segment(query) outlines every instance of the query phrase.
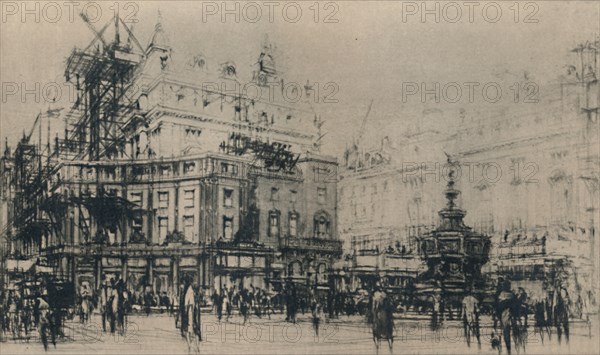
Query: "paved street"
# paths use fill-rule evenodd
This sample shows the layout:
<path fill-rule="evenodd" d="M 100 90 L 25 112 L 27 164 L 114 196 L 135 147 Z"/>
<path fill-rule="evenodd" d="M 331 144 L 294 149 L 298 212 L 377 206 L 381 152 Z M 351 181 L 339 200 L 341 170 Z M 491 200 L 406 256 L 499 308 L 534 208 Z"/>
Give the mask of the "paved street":
<path fill-rule="evenodd" d="M 297 354 L 353 354 L 376 353 L 370 330 L 361 317 L 344 317 L 321 326 L 320 337 L 316 337 L 308 314 L 300 317 L 297 325 L 284 322 L 281 315 L 274 316 L 271 320 L 252 318 L 250 324 L 242 325 L 239 316 L 220 324 L 212 314 L 203 314 L 203 326 L 204 340 L 200 345 L 201 353 L 270 354 L 284 353 Z M 68 321 L 65 328 L 67 339 L 58 343 L 56 349 L 50 349 L 48 353 L 91 354 L 97 353 L 120 354 L 140 353 L 149 354 L 175 353 L 180 354 L 188 353 L 187 345 L 174 325 L 174 319 L 164 314 L 153 314 L 148 317 L 136 315 L 129 316 L 129 327 L 125 337 L 106 334 L 101 331 L 100 319 L 97 314 L 87 326 Z M 467 353 L 496 354 L 489 344 L 490 322 L 485 318 L 482 323 L 482 348 L 478 351 L 477 346 L 467 347 L 460 323 L 448 320 L 439 332 L 431 332 L 427 319 L 397 319 L 393 353 L 402 354 L 429 353 Z M 527 354 L 542 354 L 597 353 L 600 348 L 597 324 L 590 329 L 584 322 L 573 323 L 570 345 L 558 346 L 556 334 L 552 338 L 553 350 L 543 346 L 538 335 L 528 336 Z M 44 351 L 38 339 L 31 339 L 29 343 L 11 341 L 0 343 L 0 353 L 4 355 L 17 353 L 36 354 Z M 378 351 L 382 354 L 389 353 L 386 344 Z M 588 336 L 595 333 L 594 339 Z"/>

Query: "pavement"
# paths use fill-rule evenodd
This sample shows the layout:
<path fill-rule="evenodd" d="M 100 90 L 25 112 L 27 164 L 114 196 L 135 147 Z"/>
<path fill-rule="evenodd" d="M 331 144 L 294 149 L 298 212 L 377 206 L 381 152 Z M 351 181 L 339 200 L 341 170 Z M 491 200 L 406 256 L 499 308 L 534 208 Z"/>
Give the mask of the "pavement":
<path fill-rule="evenodd" d="M 445 321 L 439 330 L 432 332 L 428 320 L 423 318 L 395 318 L 395 337 L 392 351 L 383 343 L 377 351 L 373 343 L 371 329 L 362 316 L 342 317 L 320 324 L 319 335 L 315 334 L 309 313 L 299 316 L 297 324 L 285 323 L 283 315 L 277 314 L 270 319 L 253 317 L 245 326 L 241 317 L 235 316 L 229 321 L 218 321 L 214 314 L 203 314 L 202 322 L 203 340 L 199 345 L 199 353 L 210 354 L 402 354 L 499 354 L 490 347 L 491 319 L 481 318 L 481 349 L 477 345 L 474 338 L 470 348 L 466 343 L 461 323 L 457 321 Z M 188 350 L 187 344 L 176 327 L 174 318 L 166 314 L 145 315 L 133 314 L 128 316 L 128 324 L 125 336 L 102 332 L 100 315 L 96 315 L 85 325 L 71 320 L 64 325 L 65 338 L 60 340 L 54 349 L 51 344 L 48 353 L 70 354 L 186 354 L 198 352 Z M 525 348 L 527 354 L 600 354 L 600 334 L 597 322 L 590 324 L 581 321 L 571 323 L 571 336 L 568 344 L 564 341 L 559 345 L 555 329 L 549 341 L 546 334 L 543 344 L 540 336 L 530 331 Z M 0 343 L 0 354 L 37 354 L 45 352 L 35 333 L 30 340 L 10 340 Z"/>

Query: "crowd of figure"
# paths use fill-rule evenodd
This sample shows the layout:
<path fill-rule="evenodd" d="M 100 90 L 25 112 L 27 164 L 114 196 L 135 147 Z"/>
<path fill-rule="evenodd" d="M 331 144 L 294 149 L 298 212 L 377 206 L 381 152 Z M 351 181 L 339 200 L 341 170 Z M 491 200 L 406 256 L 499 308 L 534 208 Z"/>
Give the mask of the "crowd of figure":
<path fill-rule="evenodd" d="M 562 340 L 569 341 L 569 306 L 570 302 L 567 290 L 561 287 L 548 291 L 544 299 L 532 300 L 521 286 L 513 291 L 510 281 L 500 279 L 497 285 L 491 312 L 493 326 L 490 336 L 490 345 L 501 354 L 503 345 L 509 355 L 513 348 L 525 351 L 530 328 L 533 324 L 534 334 L 539 334 L 543 343 L 545 334 L 551 339 L 552 328 L 556 328 L 559 344 Z M 475 338 L 480 349 L 481 346 L 480 316 L 483 308 L 482 304 L 470 289 L 462 302 L 460 313 L 460 317 L 463 323 L 464 333 L 467 345 L 471 346 L 471 341 Z M 443 298 L 438 295 L 434 299 L 431 326 L 435 330 L 440 327 L 444 314 L 444 305 Z"/>
<path fill-rule="evenodd" d="M 245 326 L 254 317 L 261 318 L 284 313 L 286 322 L 296 323 L 299 312 L 303 314 L 309 312 L 315 333 L 318 337 L 320 324 L 343 315 L 350 316 L 358 314 L 365 316 L 367 323 L 372 326 L 373 339 L 378 349 L 382 340 L 387 340 L 391 350 L 394 337 L 393 312 L 406 312 L 409 308 L 405 304 L 408 300 L 387 294 L 379 281 L 370 289 L 359 292 L 308 289 L 288 281 L 275 292 L 251 285 L 223 287 L 208 295 L 207 290 L 188 280 L 181 285 L 177 297 L 165 292 L 155 293 L 148 286 L 141 292 L 130 293 L 121 279 L 103 280 L 99 289 L 93 291 L 86 282 L 80 287 L 75 309 L 68 312 L 55 306 L 46 288 L 42 286 L 35 294 L 24 297 L 21 290 L 10 290 L 0 294 L 0 335 L 5 339 L 28 339 L 33 331 L 37 331 L 46 350 L 49 341 L 56 346 L 57 338 L 64 337 L 61 326 L 68 315 L 78 315 L 80 323 L 88 323 L 95 308 L 102 318 L 102 331 L 124 335 L 127 327 L 127 315 L 136 308 L 148 315 L 156 308 L 161 312 L 168 311 L 175 319 L 175 326 L 186 340 L 190 352 L 194 347 L 198 352 L 201 339 L 201 312 L 213 311 L 218 321 L 229 322 L 234 315 L 240 316 Z M 504 348 L 509 355 L 513 349 L 525 350 L 528 332 L 533 328 L 534 334 L 539 334 L 543 344 L 545 336 L 550 340 L 555 330 L 559 342 L 570 340 L 569 318 L 572 304 L 567 291 L 564 287 L 547 287 L 545 297 L 532 299 L 523 288 L 512 289 L 510 281 L 499 279 L 497 284 L 492 303 L 481 300 L 482 295 L 469 288 L 459 305 L 451 305 L 448 297 L 442 292 L 433 293 L 427 306 L 431 319 L 431 329 L 437 332 L 445 319 L 456 319 L 462 321 L 466 342 L 469 347 L 474 338 L 481 348 L 480 318 L 482 313 L 489 313 L 493 322 L 490 336 L 491 346 L 500 353 Z M 415 311 L 422 310 L 419 306 L 413 305 Z"/>
<path fill-rule="evenodd" d="M 57 339 L 65 336 L 62 329 L 63 315 L 61 311 L 55 307 L 51 306 L 52 302 L 48 296 L 47 288 L 43 287 L 37 290 L 38 294 L 25 297 L 20 290 L 10 290 L 0 293 L 0 340 L 9 339 L 15 341 L 24 339 L 28 341 L 37 334 L 42 342 L 46 351 L 49 345 L 49 339 L 55 348 Z"/>
<path fill-rule="evenodd" d="M 511 338 L 516 348 L 525 350 L 531 315 L 533 315 L 535 333 L 539 333 L 543 342 L 545 332 L 550 338 L 552 333 L 551 328 L 555 326 L 559 344 L 563 339 L 569 342 L 569 296 L 566 288 L 560 287 L 547 291 L 545 299 L 533 301 L 528 296 L 525 290 L 519 287 L 517 291 L 512 290 L 509 280 L 499 280 L 497 288 L 495 301 L 494 328 L 498 333 L 494 332 L 495 344 L 499 352 L 501 352 L 500 337 L 503 338 L 507 353 L 510 354 L 512 349 Z"/>

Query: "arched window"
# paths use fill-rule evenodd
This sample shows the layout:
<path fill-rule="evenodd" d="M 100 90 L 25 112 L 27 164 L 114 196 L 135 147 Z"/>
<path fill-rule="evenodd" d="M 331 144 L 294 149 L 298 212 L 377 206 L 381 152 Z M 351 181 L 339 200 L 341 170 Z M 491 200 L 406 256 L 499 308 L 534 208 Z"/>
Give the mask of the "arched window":
<path fill-rule="evenodd" d="M 320 283 L 326 283 L 328 275 L 327 274 L 327 267 L 325 263 L 322 263 L 318 265 L 317 270 L 317 282 Z"/>
<path fill-rule="evenodd" d="M 293 261 L 295 262 L 291 262 L 288 266 L 288 275 L 291 276 L 300 276 L 303 274 L 302 267 L 301 263 L 298 261 Z"/>
<path fill-rule="evenodd" d="M 292 237 L 297 237 L 298 233 L 298 223 L 299 217 L 298 213 L 294 212 L 290 212 L 289 215 L 288 228 L 289 226 L 289 236 Z"/>
<path fill-rule="evenodd" d="M 324 211 L 319 211 L 321 212 L 316 213 L 314 217 L 314 237 L 319 238 L 325 238 L 329 237 L 330 233 L 330 218 L 328 214 Z"/>

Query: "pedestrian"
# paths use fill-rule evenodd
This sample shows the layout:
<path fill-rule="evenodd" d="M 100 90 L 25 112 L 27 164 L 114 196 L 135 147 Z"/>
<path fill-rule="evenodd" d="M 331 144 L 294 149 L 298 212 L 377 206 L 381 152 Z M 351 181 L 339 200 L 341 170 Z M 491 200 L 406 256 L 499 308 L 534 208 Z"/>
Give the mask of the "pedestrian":
<path fill-rule="evenodd" d="M 201 319 L 201 312 L 202 298 L 201 291 L 198 285 L 195 282 L 193 286 L 194 292 L 194 306 L 193 323 L 192 321 L 193 326 L 194 336 L 197 348 L 199 353 L 199 344 L 202 340 L 202 334 L 201 330 L 202 326 Z"/>
<path fill-rule="evenodd" d="M 177 327 L 179 327 L 180 331 L 182 337 L 185 338 L 185 329 L 186 325 L 185 314 L 185 300 L 186 284 L 182 283 L 179 290 L 179 296 L 178 309 L 177 316 L 175 322 Z"/>
<path fill-rule="evenodd" d="M 195 297 L 194 290 L 192 286 L 189 282 L 186 282 L 184 301 L 183 308 L 183 317 L 181 325 L 182 327 L 182 331 L 185 337 L 188 346 L 188 350 L 191 351 L 192 346 L 192 342 L 195 336 L 194 337 L 195 330 L 194 332 Z"/>
<path fill-rule="evenodd" d="M 112 280 L 111 295 L 110 301 L 111 313 L 110 317 L 111 329 L 111 333 L 121 329 L 119 329 L 121 296 L 119 290 L 120 286 L 118 282 Z"/>
<path fill-rule="evenodd" d="M 223 300 L 222 308 L 225 309 L 227 315 L 226 320 L 228 322 L 232 314 L 232 306 L 229 297 L 227 293 L 224 293 L 222 298 Z"/>
<path fill-rule="evenodd" d="M 295 286 L 292 282 L 291 284 L 291 288 L 290 293 L 288 297 L 288 306 L 290 314 L 290 322 L 294 323 L 295 325 L 296 321 L 298 309 L 297 294 L 297 292 Z"/>
<path fill-rule="evenodd" d="M 43 346 L 45 351 L 49 350 L 48 349 L 48 332 L 50 332 L 52 344 L 56 349 L 56 333 L 53 326 L 53 315 L 49 305 L 44 298 L 45 294 L 42 294 L 36 301 L 36 306 L 38 309 L 39 314 L 39 318 L 38 329 Z"/>
<path fill-rule="evenodd" d="M 151 290 L 146 290 L 143 297 L 144 309 L 147 317 L 148 316 L 149 316 L 151 312 L 153 300 L 153 298 Z"/>
<path fill-rule="evenodd" d="M 246 293 L 244 293 L 240 298 L 240 302 L 239 307 L 240 313 L 244 320 L 243 323 L 245 325 L 249 318 L 250 308 L 249 302 L 248 302 Z"/>
<path fill-rule="evenodd" d="M 517 301 L 515 296 L 510 287 L 510 282 L 507 280 L 503 282 L 502 290 L 498 296 L 498 305 L 497 303 L 496 313 L 500 322 L 500 326 L 502 331 L 502 335 L 506 348 L 508 354 L 511 355 L 511 332 L 514 338 L 514 331 L 516 327 L 515 313 Z"/>
<path fill-rule="evenodd" d="M 381 288 L 380 285 L 376 285 L 375 288 L 372 299 L 373 300 L 371 313 L 372 315 L 372 322 L 373 338 L 376 348 L 379 349 L 380 341 L 385 338 L 388 342 L 389 349 L 392 351 L 393 345 L 393 333 L 394 329 L 393 316 L 393 306 L 391 300 Z"/>
<path fill-rule="evenodd" d="M 564 288 L 560 288 L 555 292 L 556 298 L 554 310 L 555 319 L 554 319 L 557 330 L 558 339 L 560 344 L 562 339 L 562 335 L 564 334 L 566 342 L 569 343 L 569 316 L 568 301 L 569 299 L 567 290 Z"/>
<path fill-rule="evenodd" d="M 470 347 L 471 338 L 474 334 L 478 343 L 478 347 L 481 348 L 480 334 L 479 323 L 479 303 L 477 299 L 470 293 L 464 297 L 462 304 L 462 316 L 465 335 L 468 347 Z"/>
<path fill-rule="evenodd" d="M 12 332 L 13 340 L 15 340 L 20 336 L 19 325 L 20 321 L 19 319 L 18 300 L 15 292 L 10 295 L 8 305 L 8 311 L 10 322 L 10 331 Z"/>
<path fill-rule="evenodd" d="M 219 321 L 222 319 L 222 312 L 223 308 L 222 295 L 221 295 L 215 290 L 212 297 L 213 305 L 215 309 L 216 315 Z"/>
<path fill-rule="evenodd" d="M 536 301 L 534 307 L 535 332 L 540 334 L 541 340 L 543 345 L 544 339 L 544 332 L 548 333 L 550 336 L 550 330 L 548 324 L 547 318 L 546 311 L 545 299 L 541 299 Z"/>
<path fill-rule="evenodd" d="M 26 338 L 28 335 L 28 333 L 31 327 L 31 320 L 32 314 L 31 303 L 31 299 L 30 301 L 29 299 L 24 301 L 23 314 L 23 326 Z"/>
<path fill-rule="evenodd" d="M 438 330 L 442 322 L 442 303 L 441 296 L 438 292 L 432 296 L 431 297 L 432 306 L 433 308 L 431 322 L 431 329 L 435 331 Z"/>
<path fill-rule="evenodd" d="M 323 314 L 322 306 L 321 305 L 317 298 L 315 298 L 312 303 L 311 307 L 312 311 L 312 316 L 313 326 L 315 333 L 315 335 L 318 339 L 319 333 L 319 325 L 321 321 Z"/>
<path fill-rule="evenodd" d="M 269 319 L 271 319 L 271 313 L 275 314 L 272 303 L 272 299 L 270 295 L 269 294 L 265 294 L 265 311 L 267 314 Z"/>
<path fill-rule="evenodd" d="M 106 331 L 106 325 L 107 319 L 109 314 L 107 304 L 108 306 L 108 295 L 109 297 L 108 288 L 108 284 L 106 280 L 102 283 L 102 284 L 100 288 L 100 295 L 99 299 L 100 307 L 100 311 L 102 319 L 102 328 L 105 333 Z"/>

